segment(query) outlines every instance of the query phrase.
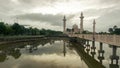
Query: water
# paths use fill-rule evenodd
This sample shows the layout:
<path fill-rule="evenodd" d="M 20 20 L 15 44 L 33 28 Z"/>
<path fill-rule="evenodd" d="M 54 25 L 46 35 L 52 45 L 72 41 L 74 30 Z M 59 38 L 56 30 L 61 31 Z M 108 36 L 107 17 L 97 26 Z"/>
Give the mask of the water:
<path fill-rule="evenodd" d="M 103 48 L 105 51 L 104 56 L 104 60 L 103 58 L 102 63 L 99 62 L 98 57 L 98 51 L 100 47 L 99 48 L 99 44 L 97 41 L 95 46 L 96 48 L 95 50 L 96 54 L 94 55 L 94 59 L 90 56 L 92 56 L 90 52 L 92 51 L 91 48 L 88 54 L 87 53 L 86 51 L 86 45 L 75 44 L 68 41 L 70 40 L 66 39 L 62 39 L 58 38 L 60 39 L 51 39 L 35 41 L 25 42 L 19 43 L 15 43 L 3 45 L 0 45 L 0 68 L 92 68 L 96 68 L 96 67 L 92 67 L 95 63 L 97 66 L 105 66 L 106 68 L 110 68 L 109 64 L 111 63 L 109 56 L 112 55 L 112 48 L 110 48 L 107 44 L 103 44 Z M 117 46 L 117 53 L 116 55 L 120 56 L 120 50 Z M 92 44 L 90 41 L 90 46 L 92 46 Z M 92 61 L 94 63 L 88 63 Z M 118 61 L 118 65 L 120 64 Z M 84 46 L 85 46 L 85 47 L 81 47 Z M 118 68 L 120 67 L 115 67 Z M 90 57 L 91 59 L 89 59 Z M 80 47 L 77 47 L 78 46 Z M 100 67 L 97 67 L 98 68 Z"/>
<path fill-rule="evenodd" d="M 94 59 L 95 59 L 100 62 L 101 64 L 103 64 L 106 68 L 119 68 L 119 65 L 120 65 L 120 60 L 118 59 L 118 64 L 116 64 L 116 60 L 114 58 L 113 63 L 111 63 L 112 62 L 110 56 L 114 55 L 119 57 L 120 56 L 120 47 L 117 47 L 117 46 L 112 46 L 112 45 L 109 45 L 104 43 L 102 49 L 103 49 L 104 53 L 103 53 L 103 56 L 104 58 L 103 59 L 102 58 L 100 59 L 98 57 L 99 57 L 99 53 L 98 53 L 100 49 L 100 43 L 99 42 L 95 42 L 95 47 L 96 47 L 95 52 L 96 54 L 94 55 Z M 114 53 L 116 53 L 116 54 L 113 54 L 113 48 L 115 47 L 117 49 L 114 51 Z M 92 47 L 92 42 L 90 42 L 90 45 Z M 89 55 L 91 55 L 91 53 L 89 52 Z M 101 55 L 102 56 L 102 54 Z M 91 51 L 91 50 L 90 50 Z"/>

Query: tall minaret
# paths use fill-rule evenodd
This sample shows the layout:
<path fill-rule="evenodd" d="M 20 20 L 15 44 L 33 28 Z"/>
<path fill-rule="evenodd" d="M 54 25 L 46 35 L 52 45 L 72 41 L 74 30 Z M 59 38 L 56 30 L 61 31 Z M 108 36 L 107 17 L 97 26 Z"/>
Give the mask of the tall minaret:
<path fill-rule="evenodd" d="M 66 31 L 66 17 L 64 15 L 63 22 L 63 32 L 65 35 Z"/>
<path fill-rule="evenodd" d="M 96 34 L 95 29 L 95 25 L 96 23 L 94 18 L 93 25 L 93 40 L 95 40 L 95 32 Z"/>
<path fill-rule="evenodd" d="M 83 27 L 83 19 L 84 17 L 82 12 L 81 11 L 80 23 L 80 32 L 81 34 L 84 30 Z"/>

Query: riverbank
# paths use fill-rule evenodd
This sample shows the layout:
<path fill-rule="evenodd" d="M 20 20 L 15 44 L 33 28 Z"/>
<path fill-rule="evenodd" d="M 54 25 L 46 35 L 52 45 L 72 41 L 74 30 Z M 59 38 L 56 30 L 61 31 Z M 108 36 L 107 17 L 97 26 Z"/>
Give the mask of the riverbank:
<path fill-rule="evenodd" d="M 43 40 L 51 38 L 68 38 L 68 36 L 43 36 L 39 35 L 37 36 L 6 36 L 0 37 L 0 44 L 6 44 L 11 43 L 24 42 L 31 41 L 42 40 L 43 38 Z"/>
<path fill-rule="evenodd" d="M 30 41 L 37 40 L 45 38 L 44 36 L 2 36 L 4 37 L 0 37 L 0 44 L 13 43 L 19 42 Z"/>

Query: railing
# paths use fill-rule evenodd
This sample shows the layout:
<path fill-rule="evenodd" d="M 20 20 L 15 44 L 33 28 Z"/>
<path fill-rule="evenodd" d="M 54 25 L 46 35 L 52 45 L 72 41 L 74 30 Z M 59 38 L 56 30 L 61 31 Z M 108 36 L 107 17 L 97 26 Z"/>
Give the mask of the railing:
<path fill-rule="evenodd" d="M 95 41 L 101 42 L 113 45 L 120 46 L 120 35 L 102 35 L 96 34 L 95 37 Z M 83 38 L 88 40 L 92 40 L 93 42 L 93 35 L 91 34 L 73 34 L 71 35 L 69 34 L 70 37 L 76 37 Z"/>

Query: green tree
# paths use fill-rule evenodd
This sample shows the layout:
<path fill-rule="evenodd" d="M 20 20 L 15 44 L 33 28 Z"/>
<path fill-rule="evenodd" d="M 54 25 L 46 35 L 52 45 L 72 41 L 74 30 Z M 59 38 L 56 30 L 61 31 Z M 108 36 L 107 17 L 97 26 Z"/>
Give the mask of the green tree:
<path fill-rule="evenodd" d="M 0 35 L 39 35 L 52 36 L 62 35 L 62 32 L 60 31 L 49 30 L 48 28 L 48 30 L 44 29 L 40 29 L 42 30 L 39 29 L 30 27 L 31 28 L 26 28 L 22 25 L 17 24 L 19 23 L 15 23 L 12 25 L 4 24 L 4 22 L 0 22 Z"/>
<path fill-rule="evenodd" d="M 109 28 L 109 30 L 107 30 L 111 33 L 109 34 L 115 34 L 120 35 L 120 27 L 119 29 L 116 25 L 114 26 L 112 27 L 114 28 Z"/>
<path fill-rule="evenodd" d="M 0 34 L 4 35 L 6 30 L 6 26 L 5 26 L 4 22 L 0 22 Z"/>
<path fill-rule="evenodd" d="M 114 34 L 120 35 L 120 28 L 116 28 L 114 32 Z"/>
<path fill-rule="evenodd" d="M 119 28 L 115 25 L 114 27 L 113 25 L 113 29 L 115 32 L 115 29 Z"/>
<path fill-rule="evenodd" d="M 6 28 L 5 35 L 13 35 L 14 33 L 13 34 L 14 30 L 10 27 L 12 26 L 6 25 Z"/>
<path fill-rule="evenodd" d="M 114 31 L 113 32 L 113 28 L 109 28 L 108 32 L 109 31 L 112 35 Z"/>
<path fill-rule="evenodd" d="M 46 34 L 46 30 L 44 29 L 42 29 L 38 32 L 40 32 L 40 35 L 45 35 Z"/>
<path fill-rule="evenodd" d="M 13 31 L 14 29 L 14 34 L 17 35 L 23 35 L 25 30 L 25 27 L 18 24 L 19 23 L 14 23 L 12 26 Z"/>

